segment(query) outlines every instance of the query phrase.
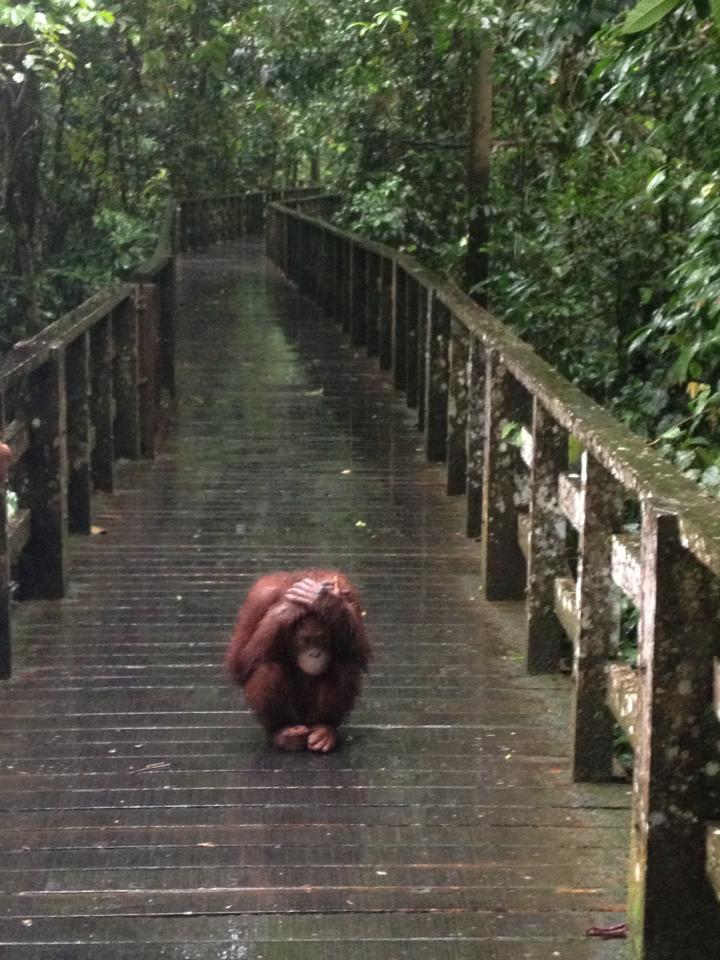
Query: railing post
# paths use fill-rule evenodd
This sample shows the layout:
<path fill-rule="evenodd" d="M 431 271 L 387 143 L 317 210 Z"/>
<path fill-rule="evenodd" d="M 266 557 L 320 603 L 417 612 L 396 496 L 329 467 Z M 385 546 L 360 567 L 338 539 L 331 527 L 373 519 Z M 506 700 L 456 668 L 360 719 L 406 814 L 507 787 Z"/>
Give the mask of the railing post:
<path fill-rule="evenodd" d="M 350 326 L 350 342 L 352 346 L 364 346 L 367 342 L 366 311 L 366 260 L 364 248 L 358 244 L 351 244 L 352 268 L 352 284 Z"/>
<path fill-rule="evenodd" d="M 707 712 L 712 700 L 713 657 L 718 651 L 718 582 L 686 552 L 681 544 L 677 517 L 647 503 L 643 505 L 641 544 L 641 586 L 642 604 L 639 645 L 638 741 L 635 757 L 629 890 L 629 922 L 635 956 L 646 960 L 710 960 L 720 953 L 720 908 L 706 874 L 706 819 L 719 811 L 710 809 L 709 767 L 716 768 L 720 754 L 715 733 L 709 750 Z"/>
<path fill-rule="evenodd" d="M 622 488 L 606 469 L 590 453 L 584 452 L 582 462 L 579 509 L 580 519 L 578 564 L 576 590 L 577 634 L 575 638 L 573 713 L 574 723 L 572 769 L 576 781 L 600 782 L 610 780 L 612 773 L 614 720 L 607 703 L 608 684 L 606 671 L 607 663 L 617 648 L 620 616 L 620 594 L 612 579 L 612 535 L 619 530 L 622 516 Z"/>
<path fill-rule="evenodd" d="M 159 324 L 159 351 L 160 367 L 159 372 L 160 386 L 166 390 L 169 398 L 173 400 L 176 395 L 176 331 L 175 326 L 176 312 L 175 264 L 173 260 L 158 276 L 155 280 L 160 289 Z"/>
<path fill-rule="evenodd" d="M 469 358 L 468 408 L 467 421 L 467 444 L 466 515 L 466 533 L 468 537 L 479 538 L 482 533 L 482 525 L 484 473 L 484 463 L 486 436 L 485 404 L 486 390 L 485 378 L 486 374 L 486 361 L 484 348 L 479 338 L 473 336 L 470 343 Z"/>
<path fill-rule="evenodd" d="M 139 325 L 139 408 L 140 430 L 140 451 L 142 456 L 150 459 L 154 457 L 159 403 L 159 386 L 157 378 L 160 307 L 160 290 L 156 284 L 147 283 L 136 286 L 135 299 Z"/>
<path fill-rule="evenodd" d="M 281 241 L 280 254 L 280 265 L 284 273 L 288 275 L 290 259 L 289 242 L 290 244 L 290 230 L 289 219 L 285 213 L 278 215 L 281 223 L 280 232 Z"/>
<path fill-rule="evenodd" d="M 417 279 L 406 272 L 405 289 L 405 311 L 406 339 L 406 356 L 405 389 L 407 406 L 411 408 L 418 408 L 418 383 L 419 355 L 418 332 L 418 313 L 419 285 Z"/>
<path fill-rule="evenodd" d="M 407 382 L 407 291 L 408 277 L 405 269 L 396 263 L 395 285 L 394 290 L 395 305 L 393 315 L 394 320 L 392 334 L 392 365 L 394 386 L 399 390 L 404 390 Z"/>
<path fill-rule="evenodd" d="M 113 352 L 111 318 L 106 316 L 95 324 L 90 333 L 91 387 L 90 407 L 91 419 L 94 435 L 94 443 L 91 459 L 92 475 L 95 487 L 101 491 L 112 492 L 113 486 L 114 437 L 112 356 Z"/>
<path fill-rule="evenodd" d="M 26 572 L 23 582 L 25 597 L 56 599 L 65 596 L 67 585 L 67 458 L 66 435 L 66 396 L 64 348 L 53 345 L 47 362 L 28 377 L 28 421 L 30 425 L 30 446 L 24 460 L 27 465 L 27 485 L 23 493 L 24 505 L 31 510 L 31 534 L 23 555 Z"/>
<path fill-rule="evenodd" d="M 467 446 L 469 336 L 465 327 L 452 317 L 449 350 L 448 440 L 447 445 L 448 466 L 447 471 L 447 494 L 452 495 L 464 494 L 466 488 Z"/>
<path fill-rule="evenodd" d="M 343 287 L 343 273 L 344 269 L 343 258 L 343 242 L 340 236 L 334 235 L 331 238 L 330 256 L 331 272 L 329 296 L 330 300 L 330 316 L 335 324 L 341 325 L 342 321 Z"/>
<path fill-rule="evenodd" d="M 568 461 L 568 435 L 547 412 L 535 396 L 533 400 L 533 452 L 530 482 L 529 536 L 528 551 L 528 605 L 527 669 L 531 673 L 557 672 L 560 662 L 564 631 L 554 612 L 555 600 L 555 579 L 567 574 L 566 523 L 558 503 L 558 482 L 560 474 L 566 470 Z"/>
<path fill-rule="evenodd" d="M 314 291 L 313 276 L 313 229 L 311 224 L 307 221 L 302 220 L 300 224 L 300 288 L 303 293 L 311 299 Z"/>
<path fill-rule="evenodd" d="M 115 352 L 113 368 L 114 376 L 114 394 L 116 401 L 115 434 L 115 456 L 130 459 L 139 459 L 141 452 L 140 414 L 140 403 L 139 326 L 135 298 L 129 296 L 113 313 L 112 321 Z"/>
<path fill-rule="evenodd" d="M 488 351 L 486 370 L 486 409 L 487 423 L 483 504 L 483 576 L 486 598 L 492 601 L 521 599 L 525 596 L 526 582 L 526 563 L 518 541 L 519 502 L 527 482 L 518 448 L 502 435 L 504 430 L 515 423 L 521 423 L 528 419 L 528 398 L 525 391 L 507 369 L 496 350 Z"/>
<path fill-rule="evenodd" d="M 323 260 L 323 239 L 325 232 L 320 224 L 317 223 L 312 225 L 312 248 L 313 262 L 312 291 L 313 299 L 318 301 L 322 307 L 322 299 L 323 281 L 325 274 L 325 268 Z"/>
<path fill-rule="evenodd" d="M 264 235 L 265 239 L 265 248 L 267 256 L 274 262 L 278 263 L 276 230 L 277 232 L 276 215 L 273 209 L 269 208 L 266 212 L 266 222 Z"/>
<path fill-rule="evenodd" d="M 0 679 L 6 679 L 11 676 L 12 668 L 12 634 L 10 614 L 10 586 L 11 576 L 8 537 L 7 530 L 7 504 L 6 500 L 7 484 L 3 482 L 0 491 Z M 4 437 L 6 423 L 5 418 L 5 400 L 4 395 L 0 395 L 0 428 Z"/>
<path fill-rule="evenodd" d="M 342 244 L 343 255 L 340 273 L 340 279 L 342 286 L 342 298 L 340 319 L 343 332 L 350 333 L 352 320 L 354 277 L 354 260 L 353 251 L 354 245 L 351 240 L 344 240 Z"/>
<path fill-rule="evenodd" d="M 381 263 L 380 300 L 379 331 L 379 365 L 381 370 L 390 370 L 392 366 L 392 333 L 394 325 L 396 266 L 395 260 L 383 257 Z"/>
<path fill-rule="evenodd" d="M 366 314 L 365 321 L 366 327 L 367 353 L 369 357 L 377 356 L 379 352 L 380 316 L 380 291 L 382 262 L 376 253 L 368 251 L 366 258 Z"/>
<path fill-rule="evenodd" d="M 284 215 L 286 229 L 285 244 L 285 260 L 283 269 L 288 279 L 294 282 L 294 258 L 295 236 L 295 230 L 296 224 L 294 219 L 288 215 Z"/>
<path fill-rule="evenodd" d="M 242 235 L 242 218 L 243 196 L 242 194 L 234 197 L 232 201 L 233 207 L 233 232 L 232 239 L 239 239 Z"/>
<path fill-rule="evenodd" d="M 68 505 L 69 532 L 88 535 L 91 528 L 91 497 L 92 489 L 90 465 L 91 428 L 90 421 L 90 333 L 85 333 L 68 345 L 65 356 L 67 396 Z"/>
<path fill-rule="evenodd" d="M 426 420 L 426 453 L 428 460 L 435 462 L 445 460 L 447 455 L 448 397 L 448 358 L 450 327 L 450 312 L 438 299 L 436 293 L 432 291 L 429 299 L 426 335 L 426 374 L 425 378 L 426 390 L 425 402 Z"/>
<path fill-rule="evenodd" d="M 417 313 L 417 421 L 419 430 L 424 432 L 426 424 L 426 384 L 427 368 L 426 359 L 428 314 L 430 297 L 430 293 L 425 284 L 420 284 L 418 294 Z"/>
<path fill-rule="evenodd" d="M 318 270 L 318 287 L 321 307 L 324 316 L 329 316 L 331 312 L 330 289 L 329 285 L 332 279 L 331 274 L 331 236 L 328 231 L 320 228 L 318 242 L 318 255 L 319 259 Z"/>

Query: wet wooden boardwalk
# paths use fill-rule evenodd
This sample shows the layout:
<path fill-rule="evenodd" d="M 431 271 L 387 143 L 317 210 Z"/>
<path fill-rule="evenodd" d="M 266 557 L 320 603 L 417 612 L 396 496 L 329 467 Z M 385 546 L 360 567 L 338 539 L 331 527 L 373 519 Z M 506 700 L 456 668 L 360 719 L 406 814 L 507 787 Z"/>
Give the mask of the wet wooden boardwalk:
<path fill-rule="evenodd" d="M 178 427 L 154 462 L 122 466 L 115 495 L 100 500 L 95 522 L 108 533 L 73 542 L 72 593 L 65 602 L 24 604 L 17 613 L 17 675 L 0 693 L 0 955 L 8 960 L 299 960 L 343 957 L 349 960 L 619 960 L 628 956 L 625 944 L 584 939 L 586 926 L 622 920 L 628 821 L 627 787 L 576 787 L 568 779 L 567 680 L 526 676 L 522 660 L 523 613 L 520 604 L 486 605 L 480 598 L 478 546 L 464 537 L 461 504 L 444 495 L 442 471 L 424 463 L 419 436 L 401 400 L 367 362 L 353 354 L 263 258 L 259 243 L 186 257 L 182 265 Z M 305 566 L 343 566 L 362 589 L 378 654 L 361 704 L 349 722 L 341 750 L 328 757 L 274 753 L 222 673 L 222 655 L 236 609 L 250 582 L 264 570 Z"/>

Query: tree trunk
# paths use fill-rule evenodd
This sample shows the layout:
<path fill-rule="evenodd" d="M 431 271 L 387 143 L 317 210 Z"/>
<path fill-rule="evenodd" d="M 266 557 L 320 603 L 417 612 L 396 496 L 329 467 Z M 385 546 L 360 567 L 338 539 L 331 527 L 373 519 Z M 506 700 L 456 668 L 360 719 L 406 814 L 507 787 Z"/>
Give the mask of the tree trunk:
<path fill-rule="evenodd" d="M 480 51 L 472 73 L 471 94 L 471 141 L 468 176 L 469 219 L 468 228 L 468 241 L 465 266 L 465 276 L 466 284 L 472 295 L 481 305 L 487 306 L 487 293 L 484 287 L 489 275 L 489 261 L 488 246 L 490 234 L 489 209 L 490 166 L 492 139 L 493 66 L 494 50 L 488 42 Z"/>
<path fill-rule="evenodd" d="M 319 148 L 315 148 L 311 153 L 310 158 L 310 182 L 314 185 L 320 183 L 321 174 L 320 161 L 320 155 Z"/>
<path fill-rule="evenodd" d="M 25 324 L 27 332 L 36 333 L 41 327 L 40 305 L 37 282 L 34 236 L 40 201 L 39 170 L 42 141 L 39 89 L 35 76 L 24 68 L 22 62 L 29 34 L 24 28 L 12 29 L 0 29 L 0 43 L 5 45 L 6 55 L 11 61 L 16 60 L 17 71 L 23 73 L 23 78 L 17 81 L 7 75 L 0 82 L 0 173 L 2 177 L 2 194 L 0 198 L 9 224 L 14 234 L 16 268 L 20 274 L 25 303 Z"/>

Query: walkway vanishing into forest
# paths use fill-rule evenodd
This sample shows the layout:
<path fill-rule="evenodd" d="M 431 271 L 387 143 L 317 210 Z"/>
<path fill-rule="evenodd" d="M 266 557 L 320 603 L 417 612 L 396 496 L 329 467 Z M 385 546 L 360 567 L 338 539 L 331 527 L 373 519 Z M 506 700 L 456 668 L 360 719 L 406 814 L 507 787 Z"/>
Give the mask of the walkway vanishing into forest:
<path fill-rule="evenodd" d="M 613 960 L 627 956 L 626 944 L 585 939 L 587 926 L 618 922 L 625 902 L 628 787 L 575 785 L 570 781 L 567 679 L 527 676 L 523 660 L 524 617 L 521 604 L 482 601 L 477 543 L 465 539 L 460 503 L 445 496 L 441 468 L 425 463 L 415 424 L 385 378 L 342 343 L 340 335 L 266 262 L 259 241 L 182 257 L 178 343 L 179 422 L 154 461 L 124 465 L 114 495 L 102 499 L 95 521 L 108 533 L 73 541 L 72 592 L 65 601 L 23 603 L 16 617 L 16 676 L 1 690 L 0 953 L 9 960 L 181 960 L 298 960 L 305 957 L 375 960 Z M 326 565 L 344 567 L 361 588 L 376 649 L 375 664 L 340 751 L 328 757 L 274 753 L 222 674 L 222 655 L 235 610 L 252 580 L 269 569 Z"/>

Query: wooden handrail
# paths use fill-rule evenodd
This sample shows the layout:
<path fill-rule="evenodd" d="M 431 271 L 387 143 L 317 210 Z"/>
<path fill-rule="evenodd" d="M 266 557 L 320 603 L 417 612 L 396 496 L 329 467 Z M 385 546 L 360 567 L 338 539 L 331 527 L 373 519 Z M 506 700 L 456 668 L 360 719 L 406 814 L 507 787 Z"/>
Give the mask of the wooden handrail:
<path fill-rule="evenodd" d="M 644 498 L 650 496 L 670 509 L 677 509 L 687 546 L 700 561 L 720 576 L 720 504 L 658 454 L 641 439 L 538 355 L 531 346 L 466 294 L 420 264 L 409 255 L 324 222 L 323 231 L 339 240 L 397 265 L 428 291 L 432 291 L 471 335 L 478 338 L 486 349 L 496 349 L 513 376 L 531 393 L 538 398 L 558 422 L 590 451 L 626 489 Z M 287 207 L 287 213 L 297 221 L 312 225 L 319 221 L 300 210 Z M 282 204 L 271 203 L 270 209 L 282 210 Z M 716 511 L 708 517 L 708 509 Z"/>
<path fill-rule="evenodd" d="M 720 795 L 720 505 L 539 356 L 512 331 L 463 293 L 404 254 L 339 228 L 302 210 L 271 202 L 266 213 L 268 253 L 298 287 L 341 324 L 355 346 L 366 346 L 417 410 L 429 460 L 447 460 L 447 492 L 467 495 L 467 533 L 481 536 L 485 595 L 490 600 L 527 599 L 527 668 L 534 673 L 559 671 L 568 651 L 573 665 L 573 774 L 576 780 L 603 781 L 613 777 L 613 739 L 616 722 L 626 731 L 635 752 L 630 865 L 629 922 L 635 957 L 650 960 L 716 957 L 720 948 L 720 883 L 718 830 Z M 637 670 L 617 658 L 622 593 L 640 612 Z M 569 463 L 570 437 L 583 448 L 579 474 Z M 577 530 L 577 561 L 569 557 L 567 530 Z M 517 429 L 517 445 L 508 435 Z"/>

